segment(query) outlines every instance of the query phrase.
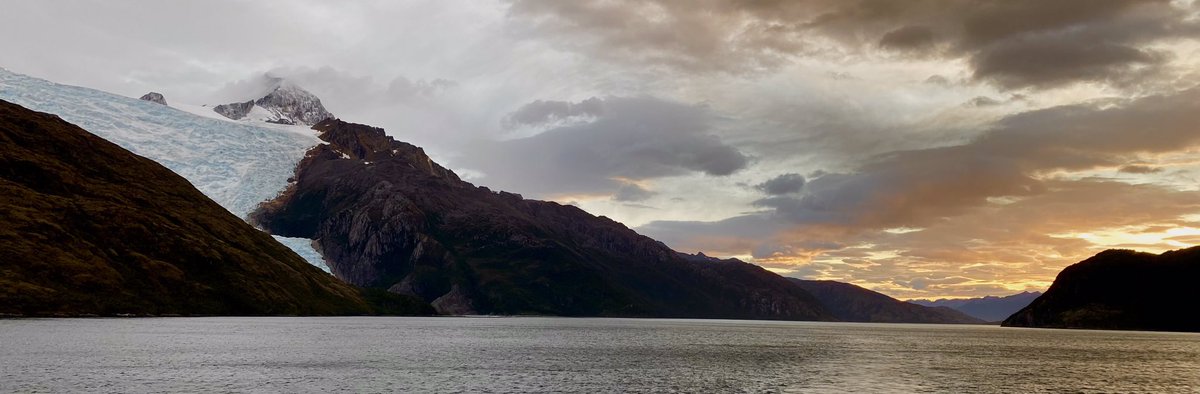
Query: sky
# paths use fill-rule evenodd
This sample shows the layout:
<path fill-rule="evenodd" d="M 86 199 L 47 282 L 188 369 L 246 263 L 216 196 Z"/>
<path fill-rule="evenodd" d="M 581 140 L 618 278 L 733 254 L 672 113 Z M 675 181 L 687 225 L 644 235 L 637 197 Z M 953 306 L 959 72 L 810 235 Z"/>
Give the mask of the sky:
<path fill-rule="evenodd" d="M 247 100 L 245 89 L 266 76 L 286 78 L 317 94 L 332 113 L 345 120 L 382 127 L 395 138 L 425 147 L 432 157 L 473 183 L 568 204 L 617 220 L 680 251 L 741 258 L 787 276 L 845 281 L 901 298 L 972 297 L 1045 289 L 1062 268 L 1110 247 L 1157 252 L 1200 245 L 1200 4 L 1194 1 L 992 0 L 750 0 L 274 1 L 81 1 L 7 0 L 0 30 L 0 67 L 28 75 L 135 97 L 154 90 L 171 102 L 214 104 Z"/>

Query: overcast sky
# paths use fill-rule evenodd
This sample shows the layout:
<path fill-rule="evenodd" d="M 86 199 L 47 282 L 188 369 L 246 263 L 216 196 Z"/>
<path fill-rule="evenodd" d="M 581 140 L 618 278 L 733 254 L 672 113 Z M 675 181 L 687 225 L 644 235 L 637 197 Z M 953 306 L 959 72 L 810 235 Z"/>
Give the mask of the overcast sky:
<path fill-rule="evenodd" d="M 994 0 L 863 1 L 623 0 L 411 1 L 6 1 L 0 32 L 0 67 L 24 74 L 136 97 L 148 91 L 162 91 L 169 102 L 213 104 L 245 99 L 241 87 L 266 74 L 288 78 L 320 96 L 330 111 L 345 120 L 384 127 L 392 137 L 424 146 L 433 157 L 475 183 L 579 206 L 595 214 L 612 217 L 681 251 L 740 257 L 789 276 L 847 281 L 899 297 L 973 296 L 1045 289 L 1061 268 L 1106 248 L 1121 247 L 1156 252 L 1200 244 L 1200 5 L 1192 1 Z"/>

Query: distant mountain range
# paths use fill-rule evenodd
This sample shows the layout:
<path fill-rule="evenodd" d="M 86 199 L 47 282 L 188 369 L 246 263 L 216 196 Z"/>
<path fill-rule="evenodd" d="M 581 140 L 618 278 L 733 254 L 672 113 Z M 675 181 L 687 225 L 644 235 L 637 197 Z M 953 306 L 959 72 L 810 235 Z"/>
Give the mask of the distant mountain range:
<path fill-rule="evenodd" d="M 978 324 L 986 323 L 984 321 L 947 307 L 936 306 L 932 307 L 901 301 L 877 292 L 847 283 L 832 281 L 806 280 L 794 278 L 789 279 L 812 294 L 840 320 L 852 322 L 905 323 Z"/>
<path fill-rule="evenodd" d="M 1007 296 L 987 296 L 979 298 L 926 300 L 922 299 L 909 300 L 910 303 L 932 307 L 945 307 L 950 308 L 987 322 L 999 322 L 1007 318 L 1017 311 L 1028 305 L 1043 293 L 1037 292 L 1023 292 Z"/>
<path fill-rule="evenodd" d="M 1200 298 L 1200 246 L 1156 255 L 1125 250 L 1109 250 L 1066 268 L 1061 272 L 1047 292 L 1003 322 L 1003 326 L 1020 327 L 1075 328 L 1104 329 L 1184 331 L 1200 332 L 1200 313 L 1196 313 L 1196 305 Z"/>

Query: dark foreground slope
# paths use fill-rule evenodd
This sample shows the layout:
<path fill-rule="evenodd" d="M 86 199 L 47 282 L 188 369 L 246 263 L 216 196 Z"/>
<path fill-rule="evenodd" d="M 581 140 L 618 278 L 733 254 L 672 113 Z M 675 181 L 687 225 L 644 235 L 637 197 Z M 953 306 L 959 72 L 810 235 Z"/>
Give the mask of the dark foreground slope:
<path fill-rule="evenodd" d="M 314 148 L 298 166 L 295 185 L 276 200 L 252 214 L 252 220 L 277 235 L 315 239 L 335 275 L 351 283 L 421 297 L 446 314 L 538 314 L 580 316 L 668 316 L 811 320 L 832 318 L 811 295 L 779 276 L 753 265 L 735 261 L 692 261 L 661 244 L 607 218 L 593 216 L 573 206 L 524 199 L 519 195 L 473 186 L 432 161 L 421 148 L 386 137 L 382 129 L 328 119 L 314 127 L 328 143 Z"/>
<path fill-rule="evenodd" d="M 908 300 L 908 302 L 929 307 L 947 307 L 987 322 L 1000 322 L 1025 307 L 1042 294 L 1041 292 L 1022 292 L 1006 296 L 989 296 L 966 299 L 946 299 L 928 300 L 924 299 Z"/>
<path fill-rule="evenodd" d="M 1003 322 L 1003 326 L 1066 328 L 1182 331 L 1200 331 L 1200 313 L 1195 312 L 1200 299 L 1200 246 L 1156 255 L 1125 250 L 1109 250 L 1064 269 L 1044 294 Z"/>
<path fill-rule="evenodd" d="M 836 317 L 841 320 L 855 322 L 898 323 L 978 324 L 985 322 L 952 309 L 943 307 L 927 307 L 898 300 L 883 294 L 850 284 L 834 281 L 808 280 L 788 278 L 793 282 L 812 294 Z"/>
<path fill-rule="evenodd" d="M 265 233 L 256 230 L 196 190 L 186 180 L 149 159 L 142 158 L 53 116 L 0 101 L 0 315 L 29 315 L 200 314 L 209 315 L 320 314 L 359 314 L 371 311 L 358 290 L 313 267 Z"/>

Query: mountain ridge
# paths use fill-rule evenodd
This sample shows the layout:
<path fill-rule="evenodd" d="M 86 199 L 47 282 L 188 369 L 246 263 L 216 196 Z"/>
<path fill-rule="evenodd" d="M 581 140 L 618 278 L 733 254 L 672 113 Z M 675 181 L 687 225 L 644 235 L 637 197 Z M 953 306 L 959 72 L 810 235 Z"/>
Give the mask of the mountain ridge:
<path fill-rule="evenodd" d="M 939 307 L 947 307 L 964 313 L 970 316 L 990 322 L 1000 322 L 1026 306 L 1043 293 L 1026 291 L 1005 296 L 994 296 L 990 295 L 976 298 L 956 299 L 939 299 L 935 300 L 921 299 L 908 300 L 908 302 L 924 306 Z"/>
<path fill-rule="evenodd" d="M 854 322 L 897 323 L 975 324 L 981 324 L 986 322 L 950 308 L 942 307 L 928 307 L 899 300 L 849 283 L 821 280 L 807 280 L 796 278 L 787 278 L 815 296 L 818 300 L 840 320 Z"/>
<path fill-rule="evenodd" d="M 1200 332 L 1200 315 L 1187 308 L 1200 299 L 1200 287 L 1195 285 L 1200 276 L 1200 246 L 1155 254 L 1125 250 L 1107 250 L 1062 270 L 1048 290 L 1029 305 L 1006 319 L 1002 325 L 1009 327 L 1031 327 Z"/>
<path fill-rule="evenodd" d="M 524 199 L 519 195 L 471 185 L 431 160 L 421 148 L 390 138 L 379 128 L 330 119 L 313 126 L 327 143 L 311 149 L 297 167 L 295 181 L 289 189 L 251 214 L 251 221 L 274 234 L 315 239 L 335 274 L 353 284 L 421 297 L 445 313 L 526 314 L 597 316 L 720 317 L 807 320 L 834 319 L 810 294 L 763 268 L 738 261 L 690 262 L 662 244 L 607 218 L 593 216 L 576 207 Z"/>

